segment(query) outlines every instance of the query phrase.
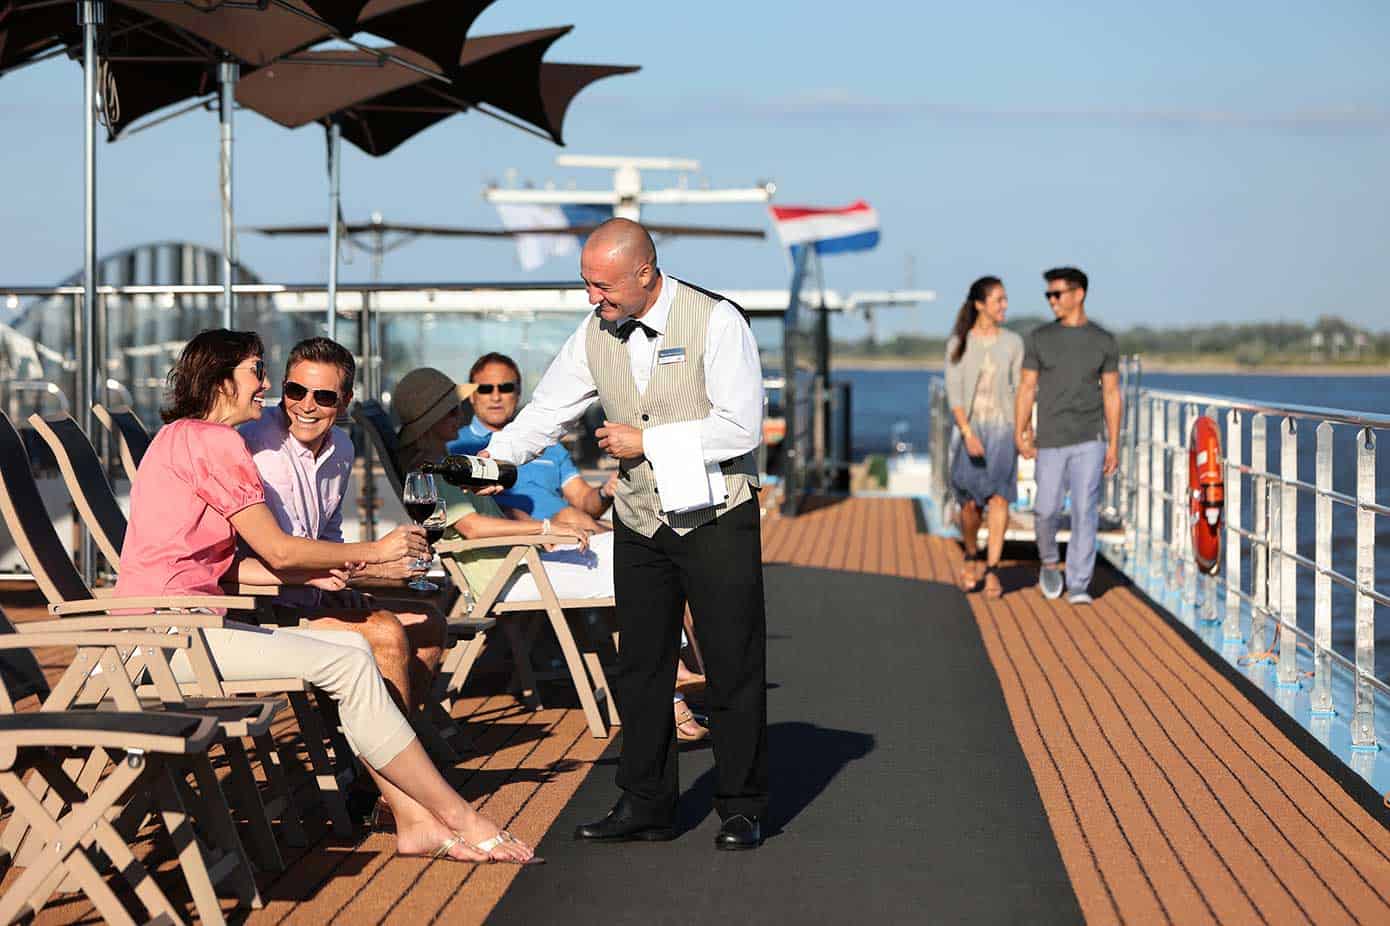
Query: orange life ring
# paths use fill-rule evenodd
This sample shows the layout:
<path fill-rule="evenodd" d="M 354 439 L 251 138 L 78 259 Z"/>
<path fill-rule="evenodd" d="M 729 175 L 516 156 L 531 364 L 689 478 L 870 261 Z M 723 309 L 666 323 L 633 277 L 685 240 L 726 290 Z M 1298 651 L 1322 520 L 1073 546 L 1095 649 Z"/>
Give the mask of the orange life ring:
<path fill-rule="evenodd" d="M 1199 569 L 1206 574 L 1214 574 L 1219 566 L 1224 515 L 1224 483 L 1220 437 L 1217 423 L 1209 416 L 1201 416 L 1194 421 L 1189 448 L 1189 507 L 1191 522 L 1193 556 Z"/>

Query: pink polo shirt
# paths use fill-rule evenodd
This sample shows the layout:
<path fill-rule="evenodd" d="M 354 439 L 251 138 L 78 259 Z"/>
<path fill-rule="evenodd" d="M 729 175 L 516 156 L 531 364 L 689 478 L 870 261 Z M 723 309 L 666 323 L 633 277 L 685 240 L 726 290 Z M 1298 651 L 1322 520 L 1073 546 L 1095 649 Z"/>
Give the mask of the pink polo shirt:
<path fill-rule="evenodd" d="M 181 419 L 160 428 L 147 450 L 130 492 L 131 515 L 122 551 L 116 595 L 124 597 L 170 594 L 223 594 L 218 583 L 233 563 L 237 537 L 229 518 L 242 510 L 265 500 L 260 476 L 241 436 L 231 427 L 195 419 Z"/>

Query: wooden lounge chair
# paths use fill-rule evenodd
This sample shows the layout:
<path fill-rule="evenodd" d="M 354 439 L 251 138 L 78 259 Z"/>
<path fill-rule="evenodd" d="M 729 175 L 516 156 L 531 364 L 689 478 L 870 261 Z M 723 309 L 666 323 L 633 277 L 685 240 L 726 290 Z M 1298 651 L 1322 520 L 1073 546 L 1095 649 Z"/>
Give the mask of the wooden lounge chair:
<path fill-rule="evenodd" d="M 23 870 L 0 899 L 0 923 L 37 913 L 56 890 L 82 890 L 106 922 L 136 922 L 98 870 L 109 863 L 129 884 L 151 921 L 181 923 L 184 919 L 129 846 L 148 820 L 160 821 L 170 839 L 202 922 L 224 923 L 215 887 L 226 883 L 239 901 L 255 909 L 263 904 L 207 752 L 223 735 L 218 719 L 204 712 L 144 711 L 123 669 L 119 649 L 138 646 L 151 662 L 168 667 L 166 654 L 194 646 L 191 633 L 71 630 L 57 621 L 23 624 L 24 632 L 0 635 L 0 651 L 13 656 L 39 647 L 76 646 L 75 663 L 89 679 L 99 669 L 116 693 L 115 710 L 61 710 L 49 702 L 40 710 L 16 715 L 12 690 L 0 684 L 0 791 L 13 807 L 10 830 L 23 829 L 29 834 L 27 857 L 11 858 Z"/>
<path fill-rule="evenodd" d="M 606 701 L 609 724 L 620 723 L 599 656 L 592 646 L 587 646 L 582 654 L 565 613 L 569 610 L 611 608 L 614 604 L 613 598 L 561 600 L 546 575 L 537 549 L 545 544 L 577 538 L 558 531 L 543 538 L 535 536 L 519 536 L 471 540 L 446 540 L 434 545 L 452 582 L 460 589 L 469 588 L 461 566 L 448 554 L 484 549 L 507 550 L 507 554 L 493 582 L 485 589 L 469 589 L 475 595 L 471 613 L 505 618 L 512 615 L 541 612 L 546 615 L 566 661 L 566 666 L 593 736 L 603 739 L 608 733 L 597 702 Z M 398 466 L 397 446 L 389 417 L 378 402 L 363 402 L 354 407 L 353 416 L 368 436 L 399 499 L 404 478 Z M 480 651 L 481 640 L 478 645 L 450 650 L 440 674 L 437 696 L 446 703 L 457 697 Z M 524 696 L 538 701 L 536 675 L 530 663 L 529 644 L 524 629 L 511 619 L 501 621 L 513 650 Z M 520 567 L 530 569 L 541 597 L 539 601 L 507 603 L 497 601 L 508 580 Z M 466 597 L 460 596 L 461 607 Z"/>
<path fill-rule="evenodd" d="M 269 731 L 276 711 L 249 715 L 226 699 L 243 696 L 287 695 L 300 725 L 313 776 L 336 833 L 347 836 L 353 830 L 341 789 L 355 772 L 345 739 L 325 725 L 320 710 L 331 705 L 331 699 L 319 697 L 319 710 L 310 702 L 311 687 L 298 677 L 229 682 L 220 679 L 199 632 L 195 656 L 196 682 L 180 687 L 184 695 L 209 709 L 224 710 L 227 757 L 237 775 L 234 791 L 247 807 L 259 858 L 266 867 L 275 868 L 282 864 L 269 829 L 268 817 L 279 816 L 289 844 L 301 842 L 304 837 L 281 768 L 290 758 L 278 753 Z M 0 511 L 13 539 L 56 617 L 83 618 L 84 626 L 101 630 L 122 621 L 124 627 L 165 626 L 188 619 L 185 615 L 169 615 L 173 609 L 206 608 L 253 611 L 258 603 L 247 597 L 189 596 L 131 600 L 93 596 L 74 567 L 45 509 L 23 454 L 23 443 L 7 416 L 0 412 Z M 274 793 L 269 803 L 257 809 L 259 798 L 240 737 L 250 737 Z M 135 618 L 87 617 L 135 608 L 146 613 Z M 76 702 L 80 694 L 72 690 L 60 707 Z M 326 743 L 332 743 L 339 767 L 335 769 Z M 163 697 L 158 691 L 146 687 L 141 694 Z M 199 626 L 220 626 L 222 618 L 214 615 L 216 623 Z M 278 696 L 264 703 L 280 706 Z M 141 658 L 137 652 L 129 659 L 132 664 Z M 0 843 L 14 843 L 8 835 Z M 70 465 L 65 477 L 75 474 Z"/>
<path fill-rule="evenodd" d="M 29 417 L 29 423 L 52 450 L 62 476 L 82 520 L 87 525 L 103 555 L 114 567 L 118 564 L 127 525 L 126 518 L 104 474 L 104 468 L 96 451 L 76 421 L 68 414 L 36 415 Z M 431 709 L 409 718 L 423 744 L 438 761 L 451 764 L 461 760 L 458 750 L 464 746 L 462 732 L 448 713 L 433 707 L 434 699 L 426 699 Z M 287 624 L 286 619 L 272 602 L 284 587 L 235 585 L 229 591 L 258 598 L 258 621 L 263 624 Z M 495 620 L 478 620 L 466 616 L 448 621 L 449 636 L 456 641 L 466 641 L 495 625 Z M 399 611 L 416 611 L 430 608 L 428 601 L 404 600 L 391 597 L 398 589 L 388 587 L 387 594 L 374 596 L 382 607 Z M 296 616 L 290 616 L 287 623 L 304 623 Z"/>
<path fill-rule="evenodd" d="M 133 483 L 136 472 L 151 441 L 151 436 L 133 409 L 128 406 L 119 406 L 108 409 L 100 404 L 93 404 L 93 412 L 115 442 L 128 480 Z"/>

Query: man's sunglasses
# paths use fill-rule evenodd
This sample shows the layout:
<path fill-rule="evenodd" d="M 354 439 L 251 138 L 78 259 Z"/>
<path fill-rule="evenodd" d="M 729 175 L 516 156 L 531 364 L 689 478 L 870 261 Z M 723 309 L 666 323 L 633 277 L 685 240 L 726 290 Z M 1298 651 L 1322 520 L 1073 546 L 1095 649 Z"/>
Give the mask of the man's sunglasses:
<path fill-rule="evenodd" d="M 506 382 L 498 384 L 476 384 L 476 392 L 483 395 L 489 395 L 495 390 L 502 394 L 510 394 L 517 391 L 518 384 L 515 382 Z"/>
<path fill-rule="evenodd" d="M 1071 287 L 1066 289 L 1054 290 L 1045 290 L 1045 297 L 1047 301 L 1051 301 L 1055 299 L 1060 299 L 1062 295 L 1072 291 L 1078 287 Z"/>
<path fill-rule="evenodd" d="M 339 403 L 339 392 L 329 389 L 317 389 L 311 390 L 297 382 L 286 380 L 283 384 L 282 390 L 284 397 L 290 401 L 297 402 L 302 400 L 312 392 L 315 403 L 320 406 L 327 407 L 336 407 Z"/>

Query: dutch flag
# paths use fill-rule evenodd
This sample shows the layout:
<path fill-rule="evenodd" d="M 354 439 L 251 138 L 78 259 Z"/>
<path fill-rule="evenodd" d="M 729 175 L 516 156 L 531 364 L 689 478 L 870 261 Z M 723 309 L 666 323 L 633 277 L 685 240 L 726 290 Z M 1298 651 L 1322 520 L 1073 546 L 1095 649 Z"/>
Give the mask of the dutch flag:
<path fill-rule="evenodd" d="M 797 259 L 799 247 L 808 244 L 814 244 L 815 252 L 819 255 L 867 250 L 877 247 L 880 238 L 878 214 L 866 201 L 860 200 L 848 206 L 837 208 L 828 208 L 785 206 L 770 206 L 769 210 L 779 237 L 784 245 L 790 249 L 793 262 Z"/>

